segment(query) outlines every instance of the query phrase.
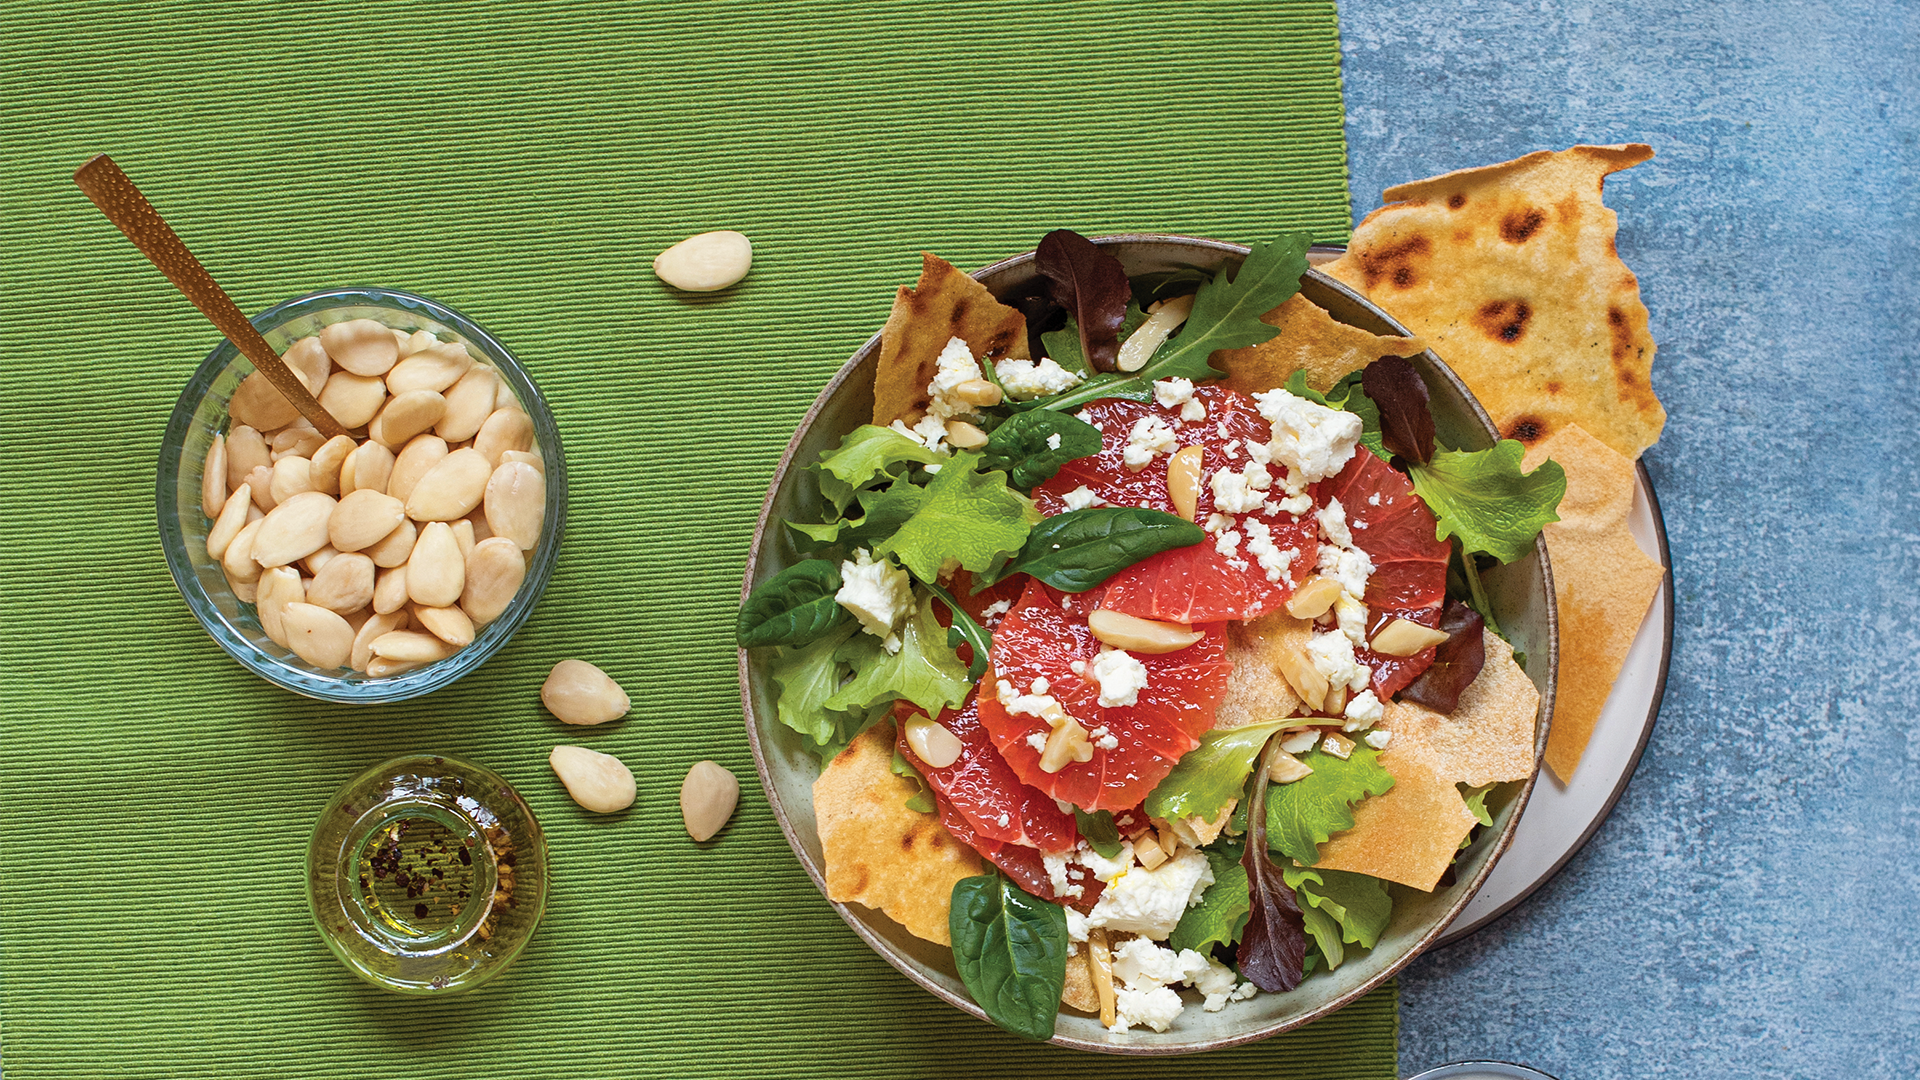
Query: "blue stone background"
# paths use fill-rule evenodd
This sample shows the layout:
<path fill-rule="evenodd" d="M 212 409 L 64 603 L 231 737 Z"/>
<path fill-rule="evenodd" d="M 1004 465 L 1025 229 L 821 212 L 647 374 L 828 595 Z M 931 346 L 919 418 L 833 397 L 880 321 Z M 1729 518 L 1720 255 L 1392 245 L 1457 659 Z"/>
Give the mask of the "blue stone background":
<path fill-rule="evenodd" d="M 1557 878 L 1488 930 L 1417 961 L 1403 977 L 1402 1074 L 1469 1057 L 1523 1061 L 1565 1080 L 1641 1077 L 1920 1078 L 1920 635 L 1914 611 L 1920 571 L 1920 435 L 1916 218 L 1920 6 L 1910 2 L 1341 2 L 1351 184 L 1356 222 L 1393 183 L 1579 143 L 1650 142 L 1659 156 L 1610 180 L 1606 199 L 1620 214 L 1619 253 L 1640 278 L 1659 349 L 1652 379 L 1670 414 L 1664 437 L 1645 457 L 1664 507 L 1676 583 L 1675 640 L 1664 710 L 1637 773 L 1611 818 Z"/>

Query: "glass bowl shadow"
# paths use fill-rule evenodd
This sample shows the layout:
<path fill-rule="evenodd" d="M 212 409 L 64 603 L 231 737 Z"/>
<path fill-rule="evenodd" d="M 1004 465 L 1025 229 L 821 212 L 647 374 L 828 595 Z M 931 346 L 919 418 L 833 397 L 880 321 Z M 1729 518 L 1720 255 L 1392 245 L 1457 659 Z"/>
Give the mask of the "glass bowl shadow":
<path fill-rule="evenodd" d="M 196 618 L 214 641 L 245 668 L 269 682 L 312 699 L 373 705 L 407 700 L 446 686 L 480 665 L 507 642 L 534 609 L 553 572 L 564 534 L 567 496 L 566 465 L 557 426 L 544 397 L 516 357 L 489 332 L 457 312 L 430 299 L 402 291 L 367 287 L 326 290 L 286 300 L 250 320 L 277 352 L 333 323 L 366 317 L 403 331 L 430 330 L 441 340 L 462 342 L 473 356 L 494 366 L 532 420 L 536 445 L 544 460 L 546 504 L 540 545 L 527 554 L 527 576 L 503 613 L 476 633 L 473 642 L 447 658 L 398 675 L 378 678 L 344 669 L 329 671 L 313 667 L 266 636 L 254 605 L 240 600 L 228 585 L 219 562 L 207 555 L 206 538 L 211 525 L 201 508 L 201 484 L 206 456 L 214 436 L 228 428 L 227 404 L 239 382 L 255 368 L 230 342 L 223 339 L 200 365 L 177 400 L 161 444 L 156 475 L 156 510 L 161 543 L 173 580 Z"/>

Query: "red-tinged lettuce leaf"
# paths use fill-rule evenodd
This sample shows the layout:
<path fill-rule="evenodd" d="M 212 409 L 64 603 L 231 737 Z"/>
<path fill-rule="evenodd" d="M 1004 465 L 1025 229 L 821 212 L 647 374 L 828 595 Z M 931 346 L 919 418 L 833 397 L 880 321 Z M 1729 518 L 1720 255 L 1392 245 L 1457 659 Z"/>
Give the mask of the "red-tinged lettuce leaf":
<path fill-rule="evenodd" d="M 1266 800 L 1269 785 L 1264 756 L 1254 778 L 1245 850 L 1241 862 L 1246 871 L 1251 908 L 1240 940 L 1238 957 L 1241 974 L 1265 992 L 1281 992 L 1296 988 L 1303 978 L 1307 939 L 1304 917 L 1293 890 L 1284 879 L 1284 872 L 1268 855 Z M 1271 744 L 1267 754 L 1278 752 Z"/>
<path fill-rule="evenodd" d="M 1484 665 L 1485 657 L 1483 632 L 1484 621 L 1479 613 L 1461 600 L 1449 600 L 1437 629 L 1447 633 L 1449 638 L 1437 646 L 1434 661 L 1419 677 L 1400 692 L 1400 700 L 1418 703 L 1443 714 L 1450 714 L 1455 708 L 1464 689 L 1474 681 Z"/>
<path fill-rule="evenodd" d="M 1055 230 L 1044 237 L 1037 248 L 1035 267 L 1049 281 L 1051 297 L 1069 312 L 1079 333 L 1084 356 L 1096 372 L 1115 371 L 1120 329 L 1131 297 L 1131 287 L 1122 264 L 1083 236 L 1070 230 Z"/>
<path fill-rule="evenodd" d="M 1425 465 L 1432 460 L 1435 447 L 1435 431 L 1428 389 L 1418 373 L 1405 358 L 1385 355 L 1364 368 L 1361 388 L 1377 409 L 1381 438 L 1388 453 Z"/>

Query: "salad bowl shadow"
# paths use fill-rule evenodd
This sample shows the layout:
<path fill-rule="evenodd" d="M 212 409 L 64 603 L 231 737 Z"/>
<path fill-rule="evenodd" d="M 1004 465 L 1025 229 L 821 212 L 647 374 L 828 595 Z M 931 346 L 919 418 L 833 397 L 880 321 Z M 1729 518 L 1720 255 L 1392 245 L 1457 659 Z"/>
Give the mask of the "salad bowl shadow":
<path fill-rule="evenodd" d="M 1082 1050 L 1131 1055 L 1170 1055 L 1218 1049 L 1259 1040 L 1323 1017 L 1371 991 L 1434 943 L 1480 887 L 1509 843 L 1537 776 L 1552 710 L 1558 655 L 1553 586 L 1544 541 L 1536 539 L 1532 554 L 1482 573 L 1494 614 L 1516 650 L 1533 658 L 1527 673 L 1541 695 L 1533 775 L 1496 787 L 1487 802 L 1493 818 L 1455 864 L 1453 883 L 1427 893 L 1394 884 L 1392 922 L 1375 947 L 1331 972 L 1315 972 L 1291 992 L 1260 995 L 1213 1013 L 1189 1007 L 1169 1030 L 1110 1033 L 1094 1018 L 1063 1010 L 1052 1043 Z M 742 595 L 802 558 L 780 520 L 818 520 L 823 507 L 813 485 L 802 482 L 806 466 L 871 417 L 880 336 L 875 335 L 845 364 L 814 402 L 780 461 L 752 538 Z M 774 712 L 778 689 L 767 672 L 769 657 L 740 650 L 739 676 L 749 738 L 765 792 L 788 841 L 817 887 L 825 894 L 824 862 L 810 793 L 820 768 L 803 739 L 779 723 Z M 950 949 L 921 940 L 883 914 L 856 904 L 834 903 L 836 911 L 867 944 L 910 979 L 949 1003 L 983 1020 L 987 1016 L 962 985 Z M 1220 241 L 1158 234 L 1128 234 L 1093 240 L 1120 260 L 1130 277 L 1191 268 L 1210 274 L 1237 267 L 1249 249 Z M 1499 438 L 1491 421 L 1460 380 L 1431 351 L 1410 359 L 1429 387 L 1436 431 L 1442 444 L 1467 451 L 1488 448 Z M 1300 291 L 1340 321 L 1379 334 L 1409 335 L 1393 318 L 1341 283 L 1310 269 Z M 971 275 L 999 296 L 1009 296 L 1038 278 L 1032 251 L 994 264 Z"/>

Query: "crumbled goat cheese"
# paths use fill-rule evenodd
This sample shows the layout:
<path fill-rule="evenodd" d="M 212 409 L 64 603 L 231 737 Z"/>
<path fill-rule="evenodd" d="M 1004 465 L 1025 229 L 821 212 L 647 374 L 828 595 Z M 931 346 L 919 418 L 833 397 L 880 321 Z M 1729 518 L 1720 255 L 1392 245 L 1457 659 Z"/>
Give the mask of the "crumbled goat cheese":
<path fill-rule="evenodd" d="M 1034 679 L 1029 693 L 1021 694 L 1004 678 L 997 682 L 997 698 L 1009 714 L 1034 716 L 1048 723 L 1050 727 L 1059 727 L 1072 719 L 1058 700 L 1048 693 L 1049 687 L 1045 679 Z"/>
<path fill-rule="evenodd" d="M 1230 460 L 1236 460 L 1239 452 L 1239 441 L 1235 440 L 1227 443 L 1222 447 L 1222 451 L 1225 457 Z"/>
<path fill-rule="evenodd" d="M 1123 463 L 1131 472 L 1138 472 L 1151 462 L 1155 455 L 1173 452 L 1177 445 L 1175 436 L 1171 428 L 1158 415 L 1148 415 L 1135 422 L 1129 433 L 1123 455 Z"/>
<path fill-rule="evenodd" d="M 1296 495 L 1292 495 L 1277 501 L 1274 512 L 1284 512 L 1292 515 L 1296 518 L 1310 510 L 1312 506 L 1311 496 L 1303 493 Z"/>
<path fill-rule="evenodd" d="M 907 611 L 912 607 L 911 585 L 906 571 L 893 566 L 886 558 L 875 562 L 866 548 L 854 551 L 855 560 L 841 562 L 842 586 L 835 595 L 836 602 L 855 616 L 865 631 L 879 637 L 888 652 L 898 652 L 902 644 L 896 631 Z"/>
<path fill-rule="evenodd" d="M 1210 514 L 1204 526 L 1208 532 L 1217 534 L 1233 528 L 1235 524 L 1235 519 L 1227 515 L 1216 511 Z"/>
<path fill-rule="evenodd" d="M 1358 691 L 1366 688 L 1371 678 L 1371 669 L 1357 662 L 1353 650 L 1353 643 L 1345 633 L 1315 633 L 1306 645 L 1306 653 L 1315 670 L 1328 680 L 1330 686 L 1346 686 L 1349 690 Z"/>
<path fill-rule="evenodd" d="M 1139 992 L 1122 986 L 1115 991 L 1115 1021 L 1108 1029 L 1115 1032 L 1125 1032 L 1133 1026 L 1144 1026 L 1158 1032 L 1166 1031 L 1183 1010 L 1184 1004 L 1175 990 L 1162 986 Z"/>
<path fill-rule="evenodd" d="M 1347 722 L 1344 729 L 1350 731 L 1358 730 L 1379 722 L 1383 717 L 1383 704 L 1370 688 L 1353 696 L 1348 702 L 1344 711 Z"/>
<path fill-rule="evenodd" d="M 1116 878 L 1128 873 L 1134 865 L 1133 848 L 1131 841 L 1123 840 L 1120 852 L 1112 859 L 1105 858 L 1083 841 L 1076 851 L 1076 857 L 1096 879 L 1104 883 L 1110 883 Z M 1070 805 L 1066 812 L 1072 812 Z"/>
<path fill-rule="evenodd" d="M 1290 754 L 1300 754 L 1309 751 L 1318 743 L 1321 734 L 1317 729 L 1308 729 L 1290 733 L 1283 736 L 1280 744 L 1283 751 Z"/>
<path fill-rule="evenodd" d="M 1128 931 L 1157 939 L 1165 939 L 1177 925 L 1187 909 L 1201 900 L 1205 888 L 1213 883 L 1214 877 L 1206 856 L 1196 849 L 1183 849 L 1179 855 L 1150 870 L 1142 866 L 1134 866 L 1107 882 L 1099 901 L 1088 915 L 1088 926 Z M 1125 855 L 1132 856 L 1129 844 Z"/>
<path fill-rule="evenodd" d="M 1319 511 L 1316 516 L 1321 535 L 1330 542 L 1341 547 L 1351 547 L 1353 543 L 1352 536 L 1348 526 L 1344 508 L 1338 499 L 1332 499 L 1327 506 Z"/>
<path fill-rule="evenodd" d="M 1035 398 L 1061 392 L 1071 388 L 1083 380 L 1084 376 L 1064 369 L 1051 358 L 1044 358 L 1037 362 L 1018 360 L 1002 361 L 996 365 L 996 374 L 1001 385 L 1010 396 L 1022 400 Z"/>
<path fill-rule="evenodd" d="M 1058 450 L 1061 445 L 1061 436 L 1058 432 L 1049 435 L 1046 441 L 1048 448 L 1052 450 Z"/>
<path fill-rule="evenodd" d="M 1362 601 L 1344 591 L 1334 600 L 1333 611 L 1339 628 L 1356 647 L 1365 645 L 1365 633 L 1369 618 L 1368 610 Z"/>
<path fill-rule="evenodd" d="M 1025 741 L 1027 745 L 1037 753 L 1042 753 L 1045 749 L 1047 741 L 1047 736 L 1042 733 L 1036 732 L 1029 735 Z"/>
<path fill-rule="evenodd" d="M 1381 505 L 1381 493 L 1377 491 L 1370 495 L 1367 501 L 1369 506 L 1377 507 Z"/>
<path fill-rule="evenodd" d="M 1364 741 L 1370 746 L 1377 750 L 1384 750 L 1391 740 L 1392 732 L 1388 730 L 1375 730 L 1364 736 Z"/>
<path fill-rule="evenodd" d="M 1248 538 L 1247 549 L 1255 558 L 1270 582 L 1279 582 L 1287 573 L 1299 552 L 1292 548 L 1282 550 L 1274 543 L 1270 528 L 1258 518 L 1248 518 L 1244 524 Z"/>
<path fill-rule="evenodd" d="M 1153 384 L 1155 399 L 1162 407 L 1170 409 L 1180 405 L 1180 420 L 1191 422 L 1204 420 L 1207 414 L 1204 403 L 1194 397 L 1194 387 L 1191 381 L 1184 378 L 1176 377 L 1157 381 Z"/>
<path fill-rule="evenodd" d="M 943 421 L 954 416 L 971 415 L 975 412 L 974 406 L 954 396 L 955 389 L 963 383 L 983 379 L 983 374 L 966 341 L 958 337 L 951 337 L 937 358 L 936 374 L 927 387 L 930 399 L 927 409 L 929 417 L 937 417 Z"/>
<path fill-rule="evenodd" d="M 1147 686 L 1147 670 L 1139 660 L 1123 650 L 1108 650 L 1100 653 L 1091 664 L 1090 674 L 1099 685 L 1099 705 L 1109 708 L 1133 706 L 1137 704 L 1139 691 Z"/>
<path fill-rule="evenodd" d="M 1068 870 L 1072 863 L 1072 851 L 1058 853 L 1042 853 L 1042 860 L 1055 896 L 1078 898 L 1084 895 L 1084 886 L 1069 881 Z"/>
<path fill-rule="evenodd" d="M 1230 530 L 1218 535 L 1215 543 L 1216 551 L 1223 556 L 1233 556 L 1238 550 L 1242 537 L 1238 531 Z M 1250 524 L 1257 524 L 1257 519 L 1250 519 Z"/>
<path fill-rule="evenodd" d="M 1084 484 L 1060 496 L 1068 510 L 1081 510 L 1092 506 L 1104 504 L 1104 500 Z"/>
<path fill-rule="evenodd" d="M 1330 545 L 1322 545 L 1319 552 L 1317 569 L 1323 574 L 1338 581 L 1346 594 L 1358 598 L 1364 598 L 1367 583 L 1374 568 L 1370 558 L 1365 552 L 1355 548 L 1337 548 Z"/>
<path fill-rule="evenodd" d="M 1241 470 L 1222 468 L 1214 473 L 1209 482 L 1217 510 L 1229 514 L 1244 514 L 1260 509 L 1266 497 L 1261 493 L 1271 488 L 1272 478 L 1266 467 L 1256 462 L 1250 462 Z"/>
<path fill-rule="evenodd" d="M 1254 396 L 1261 415 L 1272 424 L 1272 434 L 1269 446 L 1274 457 L 1291 468 L 1299 469 L 1307 483 L 1314 482 L 1340 471 L 1351 458 L 1364 425 L 1358 415 L 1324 406 L 1277 388 Z"/>

